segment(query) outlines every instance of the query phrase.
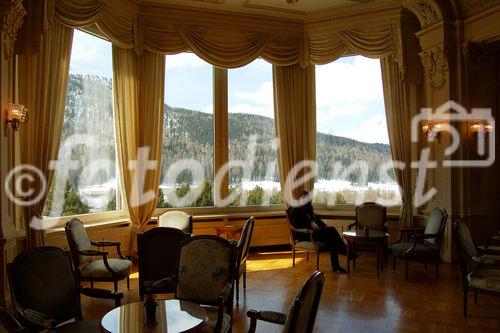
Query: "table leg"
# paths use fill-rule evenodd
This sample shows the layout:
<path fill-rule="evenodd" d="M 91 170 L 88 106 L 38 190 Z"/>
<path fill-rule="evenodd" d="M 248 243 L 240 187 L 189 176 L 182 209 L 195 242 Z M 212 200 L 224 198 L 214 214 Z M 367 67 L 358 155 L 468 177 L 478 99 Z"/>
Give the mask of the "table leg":
<path fill-rule="evenodd" d="M 381 243 L 377 242 L 377 247 L 376 245 L 377 251 L 377 278 L 381 277 L 380 276 L 380 255 L 381 257 L 380 252 L 381 252 L 380 249 L 380 244 Z"/>
<path fill-rule="evenodd" d="M 347 240 L 347 272 L 348 278 L 350 275 L 350 252 L 351 242 L 349 238 Z"/>

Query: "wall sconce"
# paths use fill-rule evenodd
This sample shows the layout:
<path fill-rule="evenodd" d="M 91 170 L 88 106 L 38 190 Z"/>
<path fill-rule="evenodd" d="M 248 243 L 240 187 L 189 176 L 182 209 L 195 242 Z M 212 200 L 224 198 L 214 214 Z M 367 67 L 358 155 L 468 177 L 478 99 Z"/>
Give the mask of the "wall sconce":
<path fill-rule="evenodd" d="M 471 132 L 474 137 L 479 138 L 486 138 L 490 132 L 492 132 L 493 128 L 492 124 L 486 121 L 482 120 L 483 121 L 472 121 L 470 125 Z"/>
<path fill-rule="evenodd" d="M 19 104 L 9 103 L 5 110 L 5 122 L 6 128 L 9 124 L 13 130 L 17 130 L 20 123 L 25 123 L 28 119 L 28 112 L 27 108 L 23 105 Z"/>
<path fill-rule="evenodd" d="M 444 122 L 433 120 L 427 120 L 429 121 L 425 121 L 422 125 L 422 130 L 427 137 L 427 141 L 431 142 L 437 139 L 439 143 L 440 142 L 441 134 L 441 132 L 444 128 Z"/>

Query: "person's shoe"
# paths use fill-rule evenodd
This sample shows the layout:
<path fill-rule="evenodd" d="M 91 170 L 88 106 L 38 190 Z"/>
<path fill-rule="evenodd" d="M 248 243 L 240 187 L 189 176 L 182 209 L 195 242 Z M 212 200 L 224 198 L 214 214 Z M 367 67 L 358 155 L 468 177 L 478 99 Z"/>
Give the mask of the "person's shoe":
<path fill-rule="evenodd" d="M 337 267 L 332 267 L 332 271 L 341 273 L 346 274 L 347 274 L 347 272 L 343 267 L 339 266 Z"/>

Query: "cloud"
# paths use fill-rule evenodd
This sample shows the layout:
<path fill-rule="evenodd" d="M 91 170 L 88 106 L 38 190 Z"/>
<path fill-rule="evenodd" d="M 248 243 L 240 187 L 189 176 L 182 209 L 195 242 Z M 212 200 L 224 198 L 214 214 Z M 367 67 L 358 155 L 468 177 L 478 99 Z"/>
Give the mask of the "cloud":
<path fill-rule="evenodd" d="M 181 53 L 173 55 L 168 55 L 166 58 L 166 66 L 170 69 L 200 68 L 209 64 L 203 60 L 193 53 L 187 52 L 183 52 L 185 53 Z"/>
<path fill-rule="evenodd" d="M 326 65 L 317 66 L 316 73 L 316 84 L 317 104 L 318 108 L 329 108 L 335 110 L 350 105 L 355 101 L 357 105 L 362 105 L 366 103 L 383 99 L 383 89 L 380 66 L 379 60 L 370 59 L 358 56 L 352 58 L 342 59 Z"/>
<path fill-rule="evenodd" d="M 206 106 L 204 110 L 200 110 L 205 113 L 213 114 L 214 108 L 213 104 L 210 104 Z"/>
<path fill-rule="evenodd" d="M 232 113 L 238 113 L 251 114 L 258 115 L 271 118 L 274 118 L 274 110 L 272 106 L 259 106 L 247 104 L 236 104 L 238 105 L 230 106 L 229 108 L 229 112 Z"/>
<path fill-rule="evenodd" d="M 237 92 L 236 95 L 239 99 L 251 101 L 252 103 L 264 105 L 269 106 L 273 106 L 273 81 L 264 81 L 256 90 L 247 92 Z"/>
<path fill-rule="evenodd" d="M 356 129 L 332 133 L 338 136 L 350 138 L 358 141 L 370 143 L 382 143 L 389 144 L 386 119 L 384 116 L 377 115 L 370 118 Z"/>
<path fill-rule="evenodd" d="M 361 104 L 349 103 L 351 104 L 339 105 L 335 105 L 330 108 L 327 112 L 327 116 L 332 118 L 341 117 L 351 116 L 359 114 L 366 110 L 366 106 Z"/>

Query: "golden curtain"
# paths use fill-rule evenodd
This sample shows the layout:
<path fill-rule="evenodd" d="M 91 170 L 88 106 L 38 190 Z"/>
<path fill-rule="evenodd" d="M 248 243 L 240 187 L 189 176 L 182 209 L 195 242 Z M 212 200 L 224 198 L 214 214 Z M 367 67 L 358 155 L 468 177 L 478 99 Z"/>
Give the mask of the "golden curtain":
<path fill-rule="evenodd" d="M 312 191 L 314 184 L 314 178 L 299 187 L 296 178 L 289 177 L 289 173 L 294 166 L 303 161 L 316 161 L 316 119 L 315 84 L 315 67 L 311 65 L 304 69 L 298 65 L 290 66 L 273 66 L 274 105 L 276 134 L 279 140 L 278 153 L 278 161 L 281 186 L 286 202 L 290 203 L 293 198 L 297 199 L 303 190 Z M 285 190 L 287 178 L 291 181 L 291 185 L 294 189 L 292 193 Z"/>
<path fill-rule="evenodd" d="M 135 234 L 142 231 L 156 209 L 157 193 L 159 187 L 161 155 L 163 128 L 163 105 L 165 57 L 148 52 L 138 55 L 132 50 L 127 50 L 113 45 L 113 74 L 114 96 L 114 111 L 119 165 L 121 178 L 122 190 L 125 196 L 127 209 L 131 220 L 135 227 L 131 244 L 134 244 Z M 140 148 L 146 155 L 140 157 Z"/>
<path fill-rule="evenodd" d="M 411 175 L 411 117 L 410 93 L 408 83 L 403 80 L 399 66 L 392 57 L 388 57 L 381 60 L 384 96 L 389 139 L 393 160 L 407 163 L 404 169 L 395 168 L 395 172 L 398 183 L 401 189 L 400 193 L 402 201 L 400 220 L 401 227 L 411 226 L 413 224 L 412 219 L 412 198 Z"/>
<path fill-rule="evenodd" d="M 21 162 L 38 168 L 44 176 L 46 181 L 46 188 L 38 201 L 24 209 L 24 218 L 26 225 L 26 249 L 32 248 L 44 244 L 43 231 L 37 229 L 35 225 L 30 226 L 31 221 L 37 221 L 41 216 L 46 198 L 54 173 L 49 167 L 50 160 L 57 160 L 64 115 L 73 30 L 54 22 L 42 38 L 40 53 L 35 55 L 19 55 L 19 102 L 27 107 L 29 111 L 29 121 L 20 128 Z M 33 196 L 24 199 L 31 200 L 43 190 L 43 185 L 36 176 L 35 181 L 25 185 L 34 190 Z"/>
<path fill-rule="evenodd" d="M 55 16 L 58 21 L 69 27 L 84 27 L 107 37 L 113 44 L 126 49 L 134 49 L 138 55 L 146 50 L 155 53 L 172 54 L 191 50 L 201 58 L 218 67 L 231 68 L 243 66 L 260 57 L 275 65 L 285 66 L 300 64 L 304 69 L 309 64 L 324 64 L 335 60 L 348 53 L 378 58 L 399 54 L 399 22 L 394 21 L 388 22 L 383 27 L 379 27 L 380 23 L 375 21 L 377 28 L 355 28 L 324 31 L 311 31 L 306 34 L 295 26 L 288 31 L 284 29 L 267 29 L 242 23 L 212 21 L 210 22 L 195 18 L 186 19 L 177 17 L 175 13 L 165 13 L 166 17 L 144 14 L 139 7 L 119 0 L 55 0 Z M 372 24 L 364 21 L 363 26 Z"/>

